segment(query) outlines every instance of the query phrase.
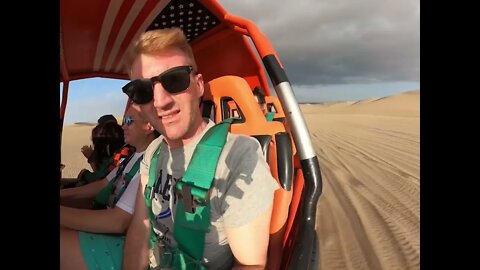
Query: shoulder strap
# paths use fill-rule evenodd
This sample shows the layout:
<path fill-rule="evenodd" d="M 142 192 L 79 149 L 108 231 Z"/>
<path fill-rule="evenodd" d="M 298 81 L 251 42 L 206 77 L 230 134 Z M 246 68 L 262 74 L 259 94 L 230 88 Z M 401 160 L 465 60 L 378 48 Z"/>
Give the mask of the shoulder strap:
<path fill-rule="evenodd" d="M 96 196 L 94 200 L 94 208 L 97 209 L 105 208 L 107 206 L 109 199 L 112 194 L 114 184 L 117 182 L 119 176 L 122 175 L 122 172 L 117 172 L 116 176 L 112 180 L 108 182 L 107 186 L 102 189 Z M 128 186 L 133 177 L 139 170 L 140 164 L 143 158 L 142 154 L 136 161 L 130 170 L 125 176 L 124 178 L 126 182 L 122 189 L 119 193 L 117 197 L 112 204 L 115 204 L 122 195 Z M 125 159 L 124 162 L 126 162 L 125 166 L 127 165 L 130 159 Z M 119 170 L 123 170 L 125 168 L 120 165 Z"/>
<path fill-rule="evenodd" d="M 176 185 L 176 189 L 180 194 L 175 215 L 174 230 L 174 237 L 180 250 L 179 257 L 174 259 L 174 264 L 182 269 L 193 269 L 186 266 L 193 265 L 188 263 L 192 259 L 197 262 L 202 262 L 206 234 L 209 230 L 210 224 L 210 207 L 208 195 L 211 185 L 213 181 L 219 157 L 225 144 L 229 128 L 233 120 L 230 118 L 219 123 L 207 131 L 198 144 L 195 149 L 192 157 L 184 176 Z"/>
<path fill-rule="evenodd" d="M 150 248 L 153 248 L 157 239 L 153 229 L 155 220 L 155 217 L 152 210 L 152 201 L 154 194 L 154 186 L 157 181 L 157 176 L 158 158 L 162 143 L 161 141 L 160 143 L 154 152 L 150 163 L 149 172 L 149 176 L 147 184 L 144 190 L 144 200 L 147 207 L 150 221 L 151 228 L 150 235 Z"/>
<path fill-rule="evenodd" d="M 112 158 L 112 161 L 109 168 L 109 171 L 113 170 L 116 167 L 121 163 L 122 159 L 123 158 L 127 158 L 133 154 L 134 154 L 134 151 L 132 151 L 132 147 L 127 144 L 126 143 L 120 150 L 115 152 Z"/>
<path fill-rule="evenodd" d="M 209 190 L 214 177 L 215 172 L 219 157 L 225 143 L 229 127 L 233 119 L 229 118 L 217 124 L 208 130 L 197 145 L 192 156 L 191 160 L 183 177 L 177 184 L 176 187 L 177 191 L 183 195 L 184 185 L 188 185 L 191 190 L 191 195 L 204 200 L 206 199 L 206 195 Z"/>
<path fill-rule="evenodd" d="M 125 176 L 124 178 L 128 181 L 131 181 L 135 175 L 139 170 L 141 161 L 143 160 L 143 153 L 137 160 L 130 170 Z"/>
<path fill-rule="evenodd" d="M 125 181 L 125 185 L 123 186 L 121 190 L 115 198 L 114 197 L 113 205 L 115 205 L 121 197 L 125 191 L 128 186 L 130 182 L 133 178 L 138 172 L 140 167 L 140 164 L 143 158 L 143 153 L 136 161 L 128 173 L 126 173 L 124 177 Z M 110 192 L 110 196 L 112 196 L 112 192 Z M 115 183 L 117 180 L 118 179 L 115 179 Z"/>
<path fill-rule="evenodd" d="M 178 250 L 174 257 L 173 263 L 177 269 L 204 269 L 202 264 L 205 236 L 209 229 L 210 223 L 210 206 L 208 200 L 208 192 L 214 179 L 215 172 L 219 157 L 225 144 L 230 124 L 232 123 L 233 119 L 229 118 L 217 124 L 208 130 L 197 145 L 194 152 L 185 174 L 181 180 L 177 183 L 175 188 L 179 195 L 179 199 L 175 215 L 174 230 L 174 237 L 178 245 Z M 155 219 L 152 209 L 153 190 L 156 183 L 156 174 L 158 162 L 158 157 L 161 143 L 155 151 L 150 164 L 149 179 L 144 191 L 144 195 L 146 204 L 149 209 L 149 213 L 151 224 L 151 233 L 150 242 L 152 248 L 155 244 L 156 238 L 153 228 Z"/>

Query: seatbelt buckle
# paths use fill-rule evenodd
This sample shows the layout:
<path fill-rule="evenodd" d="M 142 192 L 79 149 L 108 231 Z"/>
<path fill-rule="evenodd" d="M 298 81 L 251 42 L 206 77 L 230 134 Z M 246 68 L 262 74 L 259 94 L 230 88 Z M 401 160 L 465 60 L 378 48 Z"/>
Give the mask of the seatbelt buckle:
<path fill-rule="evenodd" d="M 144 191 L 144 196 L 145 194 L 147 199 L 152 200 L 154 196 L 154 189 L 150 186 L 146 185 Z"/>
<path fill-rule="evenodd" d="M 207 205 L 209 196 L 210 196 L 211 190 L 206 191 L 204 197 L 205 195 L 205 199 L 202 198 L 197 196 L 192 195 L 192 191 L 194 189 L 198 190 L 196 191 L 198 192 L 193 192 L 195 194 L 199 194 L 198 189 L 200 188 L 194 187 L 193 187 L 185 183 L 178 182 L 176 188 L 175 187 L 175 192 L 179 200 L 182 201 L 185 212 L 194 213 L 196 208 L 198 207 L 205 206 Z"/>
<path fill-rule="evenodd" d="M 170 250 L 166 249 L 164 249 L 164 250 L 161 257 L 161 266 L 164 267 L 169 267 L 169 268 L 173 266 L 174 259 L 175 253 Z"/>
<path fill-rule="evenodd" d="M 191 186 L 185 184 L 183 185 L 182 186 L 182 198 L 183 206 L 185 211 L 193 214 L 194 212 L 193 200 L 193 196 L 191 194 Z"/>

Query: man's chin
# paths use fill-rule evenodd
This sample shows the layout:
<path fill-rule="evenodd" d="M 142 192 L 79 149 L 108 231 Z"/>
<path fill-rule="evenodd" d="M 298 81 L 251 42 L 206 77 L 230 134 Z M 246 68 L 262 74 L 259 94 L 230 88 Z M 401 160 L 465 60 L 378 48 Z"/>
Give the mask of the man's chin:
<path fill-rule="evenodd" d="M 170 132 L 166 130 L 162 134 L 166 139 L 171 141 L 178 140 L 182 138 L 182 135 L 179 133 L 175 131 L 170 131 Z"/>

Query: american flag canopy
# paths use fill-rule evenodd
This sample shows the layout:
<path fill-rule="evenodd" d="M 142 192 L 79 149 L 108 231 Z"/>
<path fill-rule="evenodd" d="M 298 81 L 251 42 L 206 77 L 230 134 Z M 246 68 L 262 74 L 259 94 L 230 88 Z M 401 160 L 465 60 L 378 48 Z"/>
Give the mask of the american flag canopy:
<path fill-rule="evenodd" d="M 188 40 L 192 43 L 210 31 L 215 28 L 222 29 L 220 20 L 226 12 L 214 1 L 174 0 L 61 0 L 61 25 L 60 29 L 61 63 L 60 80 L 72 80 L 93 77 L 104 77 L 126 79 L 123 60 L 128 49 L 134 39 L 147 30 L 162 28 L 179 27 L 183 30 Z"/>

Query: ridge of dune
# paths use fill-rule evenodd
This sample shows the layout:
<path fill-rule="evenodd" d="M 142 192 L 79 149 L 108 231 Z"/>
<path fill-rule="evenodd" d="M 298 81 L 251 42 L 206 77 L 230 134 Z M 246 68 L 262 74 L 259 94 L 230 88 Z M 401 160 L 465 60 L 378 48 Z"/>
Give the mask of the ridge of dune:
<path fill-rule="evenodd" d="M 73 123 L 73 126 L 89 126 L 91 127 L 96 125 L 96 123 L 88 122 L 77 122 Z"/>
<path fill-rule="evenodd" d="M 300 105 L 302 112 L 306 114 L 318 113 L 331 114 L 363 114 L 388 116 L 405 117 L 417 117 L 420 112 L 420 93 L 419 89 L 414 91 L 410 91 L 390 96 L 378 98 L 374 98 L 356 101 L 349 101 L 337 102 L 329 104 L 308 105 L 304 104 Z"/>
<path fill-rule="evenodd" d="M 350 111 L 357 113 L 380 113 L 386 115 L 392 115 L 405 117 L 418 116 L 420 108 L 420 96 L 419 91 L 410 91 L 386 97 L 379 98 L 362 103 L 355 103 L 350 106 Z"/>

